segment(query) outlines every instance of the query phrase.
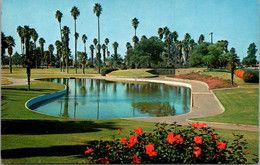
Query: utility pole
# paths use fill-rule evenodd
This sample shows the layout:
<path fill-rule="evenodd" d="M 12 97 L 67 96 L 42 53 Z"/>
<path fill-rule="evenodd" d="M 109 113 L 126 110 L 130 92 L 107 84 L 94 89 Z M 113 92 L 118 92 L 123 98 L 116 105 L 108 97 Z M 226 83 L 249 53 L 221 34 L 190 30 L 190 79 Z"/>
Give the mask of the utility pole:
<path fill-rule="evenodd" d="M 209 33 L 210 36 L 211 34 L 211 44 L 213 44 L 213 32 Z"/>

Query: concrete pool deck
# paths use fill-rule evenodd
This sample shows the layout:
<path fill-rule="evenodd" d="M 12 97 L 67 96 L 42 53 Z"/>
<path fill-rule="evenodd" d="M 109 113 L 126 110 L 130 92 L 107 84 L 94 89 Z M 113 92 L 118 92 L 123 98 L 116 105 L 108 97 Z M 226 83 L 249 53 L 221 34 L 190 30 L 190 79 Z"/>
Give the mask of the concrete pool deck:
<path fill-rule="evenodd" d="M 123 78 L 107 77 L 98 75 L 94 75 L 96 76 L 91 78 L 103 79 L 114 80 L 128 80 L 139 81 L 158 82 L 162 82 L 168 84 L 170 82 L 174 82 L 182 84 L 187 84 L 191 86 L 192 98 L 192 104 L 190 112 L 186 114 L 177 116 L 155 117 L 146 117 L 126 118 L 123 119 L 138 121 L 153 122 L 157 123 L 158 122 L 162 123 L 164 122 L 170 124 L 174 122 L 181 125 L 186 125 L 196 121 L 192 121 L 193 118 L 205 117 L 210 116 L 214 116 L 223 113 L 225 110 L 223 106 L 219 101 L 212 91 L 208 89 L 208 85 L 203 82 L 192 80 L 187 80 L 172 78 L 157 77 L 153 78 Z M 216 128 L 224 129 L 241 130 L 246 131 L 259 132 L 259 128 L 258 126 L 223 123 L 209 122 L 205 122 L 209 127 Z M 2 77 L 8 79 L 13 82 L 13 84 L 7 85 L 1 85 L 4 86 L 27 85 L 27 81 L 24 79 L 11 78 L 7 77 Z M 88 77 L 83 77 L 86 78 Z"/>

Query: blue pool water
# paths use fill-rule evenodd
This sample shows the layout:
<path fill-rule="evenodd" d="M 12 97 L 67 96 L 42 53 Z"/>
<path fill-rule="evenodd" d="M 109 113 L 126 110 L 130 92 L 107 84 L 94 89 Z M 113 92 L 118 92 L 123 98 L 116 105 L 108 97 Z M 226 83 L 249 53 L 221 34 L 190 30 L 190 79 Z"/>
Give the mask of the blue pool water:
<path fill-rule="evenodd" d="M 30 108 L 37 112 L 66 118 L 89 119 L 105 119 L 118 118 L 141 117 L 149 117 L 172 116 L 184 114 L 190 111 L 191 92 L 189 88 L 170 86 L 164 84 L 140 82 L 135 83 L 117 82 L 95 79 L 86 79 L 82 78 L 76 79 L 57 78 L 53 79 L 42 79 L 42 81 L 48 81 L 57 83 L 66 84 L 69 86 L 69 94 L 56 98 L 34 104 Z"/>

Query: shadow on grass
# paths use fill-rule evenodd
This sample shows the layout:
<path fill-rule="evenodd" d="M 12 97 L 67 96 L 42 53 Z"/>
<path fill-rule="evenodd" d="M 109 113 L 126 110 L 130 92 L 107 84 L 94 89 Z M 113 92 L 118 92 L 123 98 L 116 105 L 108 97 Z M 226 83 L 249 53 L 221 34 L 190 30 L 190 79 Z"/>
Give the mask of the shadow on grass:
<path fill-rule="evenodd" d="M 88 145 L 66 145 L 62 146 L 54 146 L 43 148 L 25 148 L 13 149 L 3 150 L 1 151 L 1 155 L 2 159 L 12 159 L 19 158 L 32 157 L 36 157 L 43 156 L 41 157 L 48 156 L 67 156 L 76 155 L 79 157 L 84 157 L 84 154 L 86 150 L 86 146 Z"/>
<path fill-rule="evenodd" d="M 47 120 L 15 120 L 4 119 L 1 123 L 2 129 L 1 127 L 2 135 L 9 134 L 33 135 L 46 134 L 58 134 L 77 133 L 96 132 L 101 130 L 103 128 L 115 130 L 119 128 L 112 122 L 97 123 L 93 121 L 69 121 Z"/>

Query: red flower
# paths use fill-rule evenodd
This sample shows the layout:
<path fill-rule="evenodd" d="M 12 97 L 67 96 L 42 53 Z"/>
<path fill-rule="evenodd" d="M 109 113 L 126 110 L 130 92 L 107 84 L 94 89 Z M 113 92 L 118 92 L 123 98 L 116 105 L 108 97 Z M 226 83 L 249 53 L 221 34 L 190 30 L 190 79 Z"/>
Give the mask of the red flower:
<path fill-rule="evenodd" d="M 183 140 L 181 136 L 179 135 L 177 135 L 173 138 L 175 138 L 176 144 L 184 142 L 183 141 Z"/>
<path fill-rule="evenodd" d="M 126 138 L 122 138 L 120 142 L 124 143 L 122 144 L 127 144 L 127 139 Z"/>
<path fill-rule="evenodd" d="M 174 133 L 170 132 L 169 134 L 168 132 L 168 137 L 165 139 L 171 144 L 173 144 L 174 140 L 175 142 Z"/>
<path fill-rule="evenodd" d="M 217 148 L 222 149 L 226 148 L 226 144 L 225 143 L 221 141 L 222 142 L 218 142 L 217 144 Z"/>
<path fill-rule="evenodd" d="M 149 144 L 145 147 L 146 149 L 146 155 L 147 153 L 150 157 L 154 156 L 157 156 L 157 151 L 154 151 L 154 145 L 153 144 Z"/>
<path fill-rule="evenodd" d="M 141 128 L 137 128 L 133 131 L 138 135 L 140 135 L 142 133 L 142 129 Z"/>
<path fill-rule="evenodd" d="M 99 158 L 100 163 L 103 164 L 109 164 L 108 158 L 106 157 L 104 158 Z"/>
<path fill-rule="evenodd" d="M 131 157 L 133 160 L 133 162 L 138 163 L 136 164 L 140 163 L 141 159 L 138 159 L 137 155 L 135 154 L 132 156 Z"/>
<path fill-rule="evenodd" d="M 217 158 L 218 160 L 220 156 L 221 155 L 216 154 L 213 156 L 213 159 Z"/>
<path fill-rule="evenodd" d="M 245 153 L 248 154 L 252 151 L 249 150 Z"/>
<path fill-rule="evenodd" d="M 175 142 L 178 144 L 178 143 L 182 143 L 183 141 L 182 137 L 180 135 L 176 135 L 174 138 L 174 134 L 170 132 L 169 134 L 168 132 L 168 137 L 166 139 L 170 144 L 174 144 L 172 143 Z"/>
<path fill-rule="evenodd" d="M 109 151 L 111 148 L 113 148 L 108 145 L 106 145 L 106 149 L 107 147 Z"/>
<path fill-rule="evenodd" d="M 194 142 L 197 144 L 202 144 L 202 138 L 198 136 L 197 136 L 195 137 L 194 138 Z"/>
<path fill-rule="evenodd" d="M 198 123 L 192 123 L 192 126 L 195 128 L 206 127 L 207 125 L 208 124 L 204 123 L 201 124 L 197 122 Z"/>
<path fill-rule="evenodd" d="M 118 129 L 118 134 L 120 134 L 121 130 L 122 129 Z"/>
<path fill-rule="evenodd" d="M 198 157 L 201 153 L 201 149 L 198 147 L 194 147 L 195 151 L 192 152 L 196 155 L 194 156 Z"/>
<path fill-rule="evenodd" d="M 228 151 L 232 151 L 234 149 L 232 148 Z"/>
<path fill-rule="evenodd" d="M 161 127 L 160 129 L 159 127 L 159 131 L 162 131 Z"/>
<path fill-rule="evenodd" d="M 132 135 L 132 136 L 129 137 L 130 139 L 127 145 L 130 149 L 134 144 L 138 143 L 138 141 L 137 136 Z"/>
<path fill-rule="evenodd" d="M 88 146 L 87 149 L 85 152 L 85 154 L 89 153 L 93 151 L 91 147 L 90 150 Z"/>

